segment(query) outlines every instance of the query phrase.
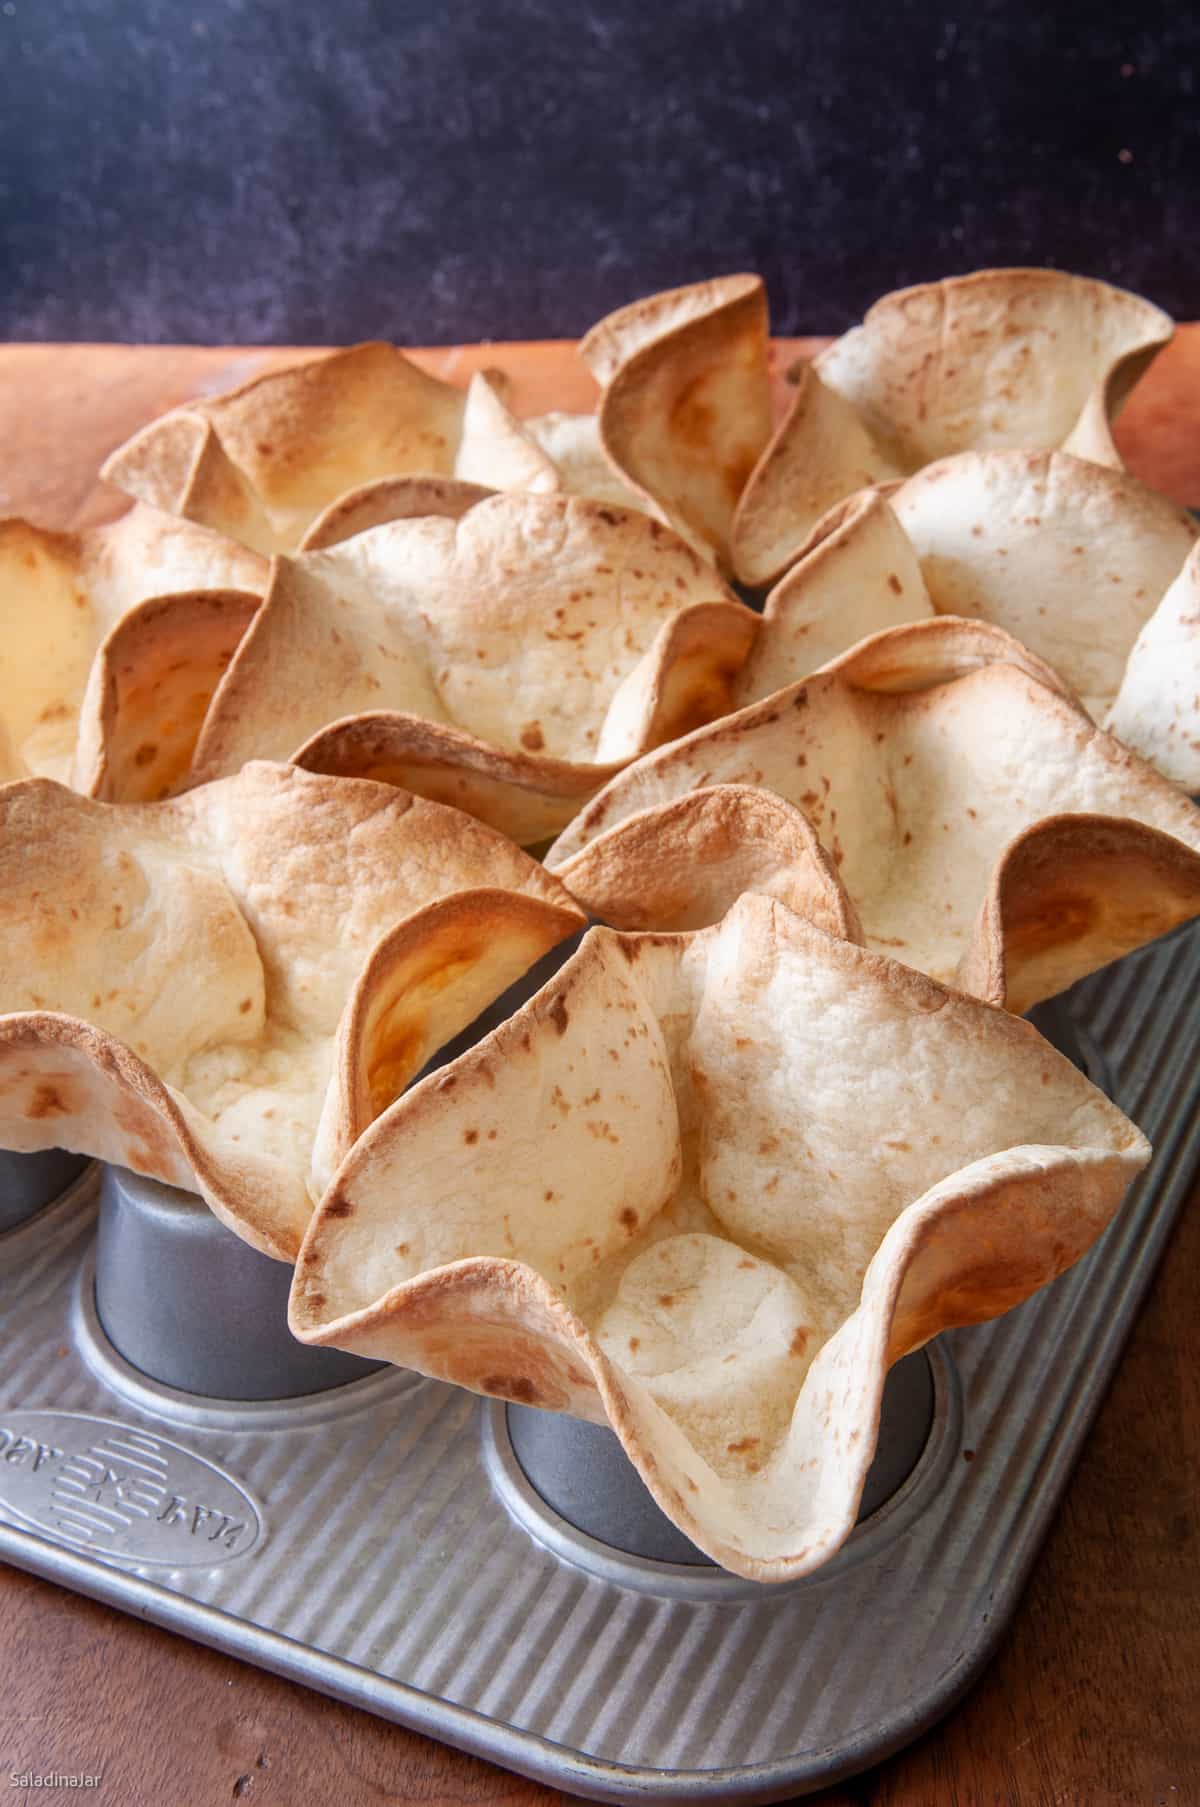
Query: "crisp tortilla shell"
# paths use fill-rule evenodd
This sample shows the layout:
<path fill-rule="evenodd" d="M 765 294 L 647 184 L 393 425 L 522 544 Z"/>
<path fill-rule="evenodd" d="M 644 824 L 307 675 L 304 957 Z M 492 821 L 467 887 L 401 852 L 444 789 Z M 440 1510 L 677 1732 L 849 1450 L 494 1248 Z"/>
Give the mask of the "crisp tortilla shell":
<path fill-rule="evenodd" d="M 1200 760 L 1191 744 L 1200 731 L 1200 630 L 1193 577 L 1182 574 L 1200 529 L 1190 514 L 1127 475 L 1060 452 L 968 452 L 936 463 L 888 491 L 866 490 L 836 505 L 814 530 L 792 567 L 767 598 L 761 632 L 734 689 L 738 702 L 751 702 L 805 676 L 873 632 L 938 613 L 989 621 L 1014 635 L 1059 673 L 1099 724 L 1107 725 L 1178 783 L 1200 790 Z"/>
<path fill-rule="evenodd" d="M 1055 990 L 1198 913 L 1200 813 L 1184 794 L 1092 722 L 1051 670 L 999 629 L 944 616 L 877 634 L 814 675 L 637 761 L 587 804 L 546 855 L 552 871 L 572 863 L 574 893 L 589 904 L 575 861 L 582 849 L 629 818 L 713 784 L 760 785 L 806 813 L 860 916 L 866 944 L 949 982 L 963 962 L 996 980 L 985 989 L 989 1000 L 1025 1010 L 1039 976 Z M 1000 879 L 1013 842 L 1037 827 L 1044 858 L 1019 868 L 1033 890 L 1021 906 L 1034 918 L 1066 893 L 1091 901 L 1064 915 L 1054 957 L 1022 975 L 1019 949 L 983 954 L 975 944 L 984 903 L 999 883 L 1008 911 L 1017 908 L 1014 888 Z M 1105 872 L 1118 835 L 1138 878 Z M 1093 847 L 1079 818 L 1114 818 Z"/>
<path fill-rule="evenodd" d="M 886 1367 L 942 1329 L 997 1315 L 1064 1270 L 1102 1231 L 1150 1150 L 1138 1131 L 1028 1025 L 809 925 L 777 901 L 746 894 L 719 926 L 694 933 L 635 937 L 594 929 L 562 970 L 506 1024 L 383 1112 L 341 1165 L 311 1222 L 295 1271 L 289 1321 L 299 1338 L 393 1361 L 489 1394 L 610 1423 L 659 1505 L 701 1548 L 727 1567 L 763 1582 L 814 1571 L 851 1532 L 875 1444 Z"/>
<path fill-rule="evenodd" d="M 771 432 L 767 303 L 761 278 L 738 274 L 650 297 L 600 321 L 581 341 L 580 354 L 604 386 L 599 418 L 603 449 L 623 479 L 672 521 L 710 545 L 727 568 L 735 510 L 749 474 L 765 448 Z"/>
<path fill-rule="evenodd" d="M 386 779 L 456 803 L 522 841 L 539 841 L 554 833 L 614 771 L 643 751 L 722 713 L 758 624 L 755 615 L 732 597 L 710 567 L 667 529 L 639 513 L 563 496 L 497 495 L 454 518 L 436 515 L 392 522 L 321 552 L 277 561 L 266 600 L 218 688 L 197 742 L 192 777 L 200 782 L 234 771 L 250 757 L 296 757 L 313 769 Z"/>
<path fill-rule="evenodd" d="M 1142 629 L 1127 659 L 1120 689 L 1107 715 L 1105 726 L 1187 791 L 1200 793 L 1200 548 L 1194 548 L 1180 573 Z"/>
<path fill-rule="evenodd" d="M 41 779 L 10 785 L 0 795 L 0 1145 L 16 1150 L 67 1147 L 200 1192 L 227 1225 L 269 1255 L 292 1259 L 324 1176 L 342 1158 L 393 1085 L 397 1093 L 423 1062 L 410 989 L 403 1039 L 393 1035 L 389 1011 L 406 920 L 442 896 L 465 892 L 458 948 L 425 949 L 424 983 L 446 985 L 464 961 L 484 961 L 476 980 L 502 990 L 583 919 L 559 883 L 502 837 L 460 814 L 382 786 L 308 775 L 293 768 L 253 763 L 235 777 L 163 803 L 108 806 Z M 470 1017 L 471 993 L 459 986 L 457 999 Z"/>
<path fill-rule="evenodd" d="M 271 372 L 221 396 L 192 402 L 150 424 L 109 458 L 101 474 L 127 493 L 238 538 L 265 554 L 296 547 L 311 522 L 334 500 L 376 478 L 416 474 L 453 476 L 466 402 L 464 392 L 425 373 L 391 345 L 370 342 Z"/>
<path fill-rule="evenodd" d="M 1170 317 L 1142 298 L 1093 280 L 1046 269 L 987 270 L 899 291 L 878 300 L 858 326 L 820 353 L 744 490 L 732 530 L 733 566 L 743 583 L 772 583 L 789 566 L 821 515 L 842 495 L 862 485 L 916 472 L 928 463 L 968 449 L 1062 449 L 1114 469 L 1122 466 L 1109 429 L 1127 393 L 1174 331 Z"/>
<path fill-rule="evenodd" d="M 51 534 L 16 518 L 0 522 L 0 603 L 6 615 L 0 641 L 0 779 L 40 775 L 66 780 L 71 772 L 92 659 L 110 631 L 148 599 L 207 588 L 237 592 L 243 614 L 252 613 L 268 581 L 266 564 L 244 547 L 139 503 L 116 521 L 75 534 Z"/>
<path fill-rule="evenodd" d="M 389 486 L 423 480 L 433 512 L 446 512 L 437 483 L 461 483 L 489 489 L 586 495 L 624 507 L 643 506 L 662 519 L 658 505 L 644 502 L 607 464 L 595 417 L 554 413 L 522 422 L 511 412 L 500 372 L 476 370 L 464 391 L 425 372 L 390 344 L 367 343 L 273 370 L 222 396 L 193 400 L 143 428 L 108 458 L 102 475 L 130 495 L 218 531 L 265 555 L 332 545 L 331 526 L 337 524 L 336 538 L 418 512 L 418 494 Z"/>

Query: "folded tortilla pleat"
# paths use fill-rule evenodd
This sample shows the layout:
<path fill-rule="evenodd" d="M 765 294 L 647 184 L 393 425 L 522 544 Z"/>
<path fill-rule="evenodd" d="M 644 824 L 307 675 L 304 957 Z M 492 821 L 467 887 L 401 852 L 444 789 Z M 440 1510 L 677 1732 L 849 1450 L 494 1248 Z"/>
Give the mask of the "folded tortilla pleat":
<path fill-rule="evenodd" d="M 1194 547 L 1180 573 L 1140 631 L 1126 663 L 1119 690 L 1106 716 L 1106 727 L 1190 793 L 1200 792 L 1200 547 Z"/>
<path fill-rule="evenodd" d="M 619 930 L 677 931 L 704 928 L 719 922 L 745 891 L 775 898 L 828 933 L 860 943 L 863 937 L 858 916 L 832 861 L 804 813 L 770 791 L 730 782 L 693 791 L 660 806 L 633 813 L 558 864 L 556 874 L 568 889 L 586 899 L 590 914 Z"/>
<path fill-rule="evenodd" d="M 737 274 L 658 294 L 618 310 L 594 326 L 580 343 L 580 354 L 603 386 L 598 426 L 604 449 L 619 475 L 652 507 L 661 508 L 674 526 L 712 547 L 723 566 L 728 567 L 735 511 L 750 472 L 766 447 L 771 432 L 767 302 L 761 278 Z"/>
<path fill-rule="evenodd" d="M 49 533 L 16 518 L 0 522 L 0 603 L 4 610 L 4 630 L 0 637 L 0 780 L 43 775 L 66 781 L 71 772 L 84 697 L 93 658 L 108 633 L 147 600 L 206 588 L 236 594 L 232 610 L 246 623 L 267 583 L 267 564 L 244 547 L 140 503 L 114 522 L 73 534 Z"/>
<path fill-rule="evenodd" d="M 113 802 L 158 801 L 181 787 L 190 773 L 197 739 L 216 690 L 259 606 L 259 597 L 237 591 L 207 589 L 148 600 L 127 613 L 112 629 L 95 654 L 80 708 L 71 782 L 82 794 Z"/>
<path fill-rule="evenodd" d="M 380 478 L 345 493 L 325 509 L 308 528 L 299 548 L 302 552 L 326 549 L 379 525 L 393 521 L 434 515 L 459 520 L 467 511 L 496 492 L 491 488 L 452 477 L 419 477 Z"/>

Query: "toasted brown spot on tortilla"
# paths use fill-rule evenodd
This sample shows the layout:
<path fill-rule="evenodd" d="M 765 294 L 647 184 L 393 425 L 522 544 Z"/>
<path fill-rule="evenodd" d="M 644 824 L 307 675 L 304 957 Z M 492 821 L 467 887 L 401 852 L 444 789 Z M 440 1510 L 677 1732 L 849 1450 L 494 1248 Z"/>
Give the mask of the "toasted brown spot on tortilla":
<path fill-rule="evenodd" d="M 345 1219 L 352 1215 L 355 1209 L 354 1202 L 344 1195 L 336 1195 L 327 1202 L 325 1209 L 325 1215 L 332 1218 Z"/>
<path fill-rule="evenodd" d="M 1052 897 L 1046 908 L 1026 914 L 1014 910 L 1010 919 L 1010 932 L 1024 955 L 1039 952 L 1085 936 L 1091 928 L 1098 911 L 1097 900 L 1081 895 Z"/>
<path fill-rule="evenodd" d="M 538 1403 L 539 1396 L 533 1382 L 525 1376 L 490 1375 L 482 1378 L 479 1384 L 484 1391 L 494 1396 L 505 1398 L 518 1403 L 531 1404 Z"/>
<path fill-rule="evenodd" d="M 66 1104 L 57 1088 L 48 1082 L 42 1082 L 36 1086 L 26 1115 L 34 1119 L 40 1119 L 51 1116 L 68 1114 L 70 1107 Z"/>
<path fill-rule="evenodd" d="M 398 1097 L 411 1074 L 416 1052 L 424 1043 L 420 1026 L 413 1025 L 403 1032 L 396 1031 L 390 1044 L 380 1049 L 368 1065 L 367 1082 L 372 1116 L 377 1117 Z"/>
<path fill-rule="evenodd" d="M 564 1034 L 568 1025 L 569 1017 L 564 998 L 560 995 L 555 996 L 550 1011 L 550 1019 L 560 1036 Z"/>

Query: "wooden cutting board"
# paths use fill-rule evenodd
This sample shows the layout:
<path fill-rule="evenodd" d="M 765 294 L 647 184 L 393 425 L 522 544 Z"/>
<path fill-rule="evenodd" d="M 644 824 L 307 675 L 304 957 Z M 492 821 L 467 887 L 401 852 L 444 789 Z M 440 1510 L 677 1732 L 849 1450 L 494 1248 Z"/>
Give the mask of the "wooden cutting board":
<path fill-rule="evenodd" d="M 1127 1807 L 1183 1807 L 1200 1800 L 1200 1320 L 1195 1303 L 1200 1261 L 1200 1186 L 1180 1224 L 1006 1641 L 984 1678 L 943 1724 L 877 1770 L 811 1800 L 820 1807 Z M 243 1801 L 257 1807 L 339 1799 L 354 1807 L 488 1803 L 543 1807 L 564 1797 L 12 1570 L 0 1570 L 1 1772 L 102 1772 L 101 1802 L 162 1807 Z M 0 515 L 20 512 L 45 527 L 74 528 L 119 512 L 123 500 L 95 477 L 105 454 L 159 411 L 307 355 L 293 349 L 0 345 Z M 1200 507 L 1200 324 L 1183 328 L 1128 403 L 1116 436 L 1131 469 L 1183 503 Z M 430 348 L 413 354 L 427 369 L 457 382 L 483 366 L 506 371 L 518 413 L 592 406 L 596 390 L 570 344 Z M 777 393 L 786 396 L 788 366 L 822 341 L 779 341 L 774 359 Z"/>

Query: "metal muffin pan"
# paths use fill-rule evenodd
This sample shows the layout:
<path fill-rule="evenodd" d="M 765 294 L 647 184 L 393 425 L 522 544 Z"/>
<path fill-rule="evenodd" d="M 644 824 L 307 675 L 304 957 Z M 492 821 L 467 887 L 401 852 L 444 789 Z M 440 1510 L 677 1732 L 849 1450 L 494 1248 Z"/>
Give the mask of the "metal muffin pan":
<path fill-rule="evenodd" d="M 500 1415 L 493 1414 L 489 1445 L 493 1476 L 511 1509 L 547 1547 L 556 1548 L 561 1540 L 578 1561 L 584 1548 L 572 1531 L 606 1547 L 604 1572 L 613 1566 L 613 1553 L 708 1569 L 715 1566 L 659 1509 L 611 1429 L 523 1405 L 509 1404 Z M 885 1385 L 876 1455 L 865 1482 L 859 1521 L 872 1517 L 909 1479 L 928 1443 L 935 1419 L 937 1390 L 933 1366 L 923 1350 L 894 1365 Z"/>
<path fill-rule="evenodd" d="M 91 1165 L 89 1158 L 59 1149 L 33 1153 L 18 1153 L 0 1150 L 0 1234 L 28 1221 L 61 1196 L 84 1175 Z"/>
<path fill-rule="evenodd" d="M 101 1329 L 121 1356 L 146 1376 L 189 1393 L 243 1400 L 303 1396 L 357 1379 L 380 1366 L 340 1350 L 306 1347 L 290 1335 L 286 1320 L 291 1268 L 253 1249 L 222 1224 L 198 1196 L 117 1168 L 105 1167 L 101 1181 L 95 1260 L 95 1303 Z"/>
<path fill-rule="evenodd" d="M 676 1545 L 672 1561 L 620 1549 L 594 1531 L 646 1548 L 644 1528 L 588 1519 L 560 1488 L 579 1455 L 579 1428 L 563 1421 L 564 1446 L 540 1460 L 519 1414 L 390 1368 L 294 1398 L 242 1400 L 203 1396 L 143 1375 L 107 1336 L 96 1303 L 95 1197 L 79 1187 L 0 1239 L 0 1312 L 7 1356 L 0 1384 L 0 1557 L 571 1793 L 598 1800 L 773 1801 L 831 1784 L 897 1750 L 945 1712 L 983 1668 L 1008 1620 L 1200 1157 L 1200 936 L 1193 927 L 1098 974 L 1044 1012 L 1041 1025 L 1095 1074 L 1155 1142 L 1155 1159 L 1102 1241 L 1076 1268 L 998 1322 L 942 1336 L 916 1359 L 932 1387 L 932 1420 L 915 1464 L 827 1566 L 809 1579 L 773 1589 L 724 1574 Z M 911 1411 L 901 1475 L 922 1435 Z M 614 1468 L 603 1430 L 590 1460 Z M 129 1350 L 129 1333 L 110 1301 L 111 1327 Z"/>

